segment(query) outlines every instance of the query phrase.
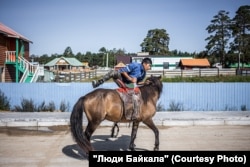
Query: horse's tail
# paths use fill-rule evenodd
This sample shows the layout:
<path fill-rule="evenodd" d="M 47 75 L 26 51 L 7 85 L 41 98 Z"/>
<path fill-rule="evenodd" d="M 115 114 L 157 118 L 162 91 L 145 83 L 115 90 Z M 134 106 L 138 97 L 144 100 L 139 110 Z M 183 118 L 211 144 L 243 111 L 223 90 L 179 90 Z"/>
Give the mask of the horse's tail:
<path fill-rule="evenodd" d="M 71 114 L 70 121 L 71 129 L 71 133 L 74 139 L 79 146 L 87 153 L 89 153 L 90 150 L 92 150 L 90 143 L 86 137 L 83 131 L 82 121 L 84 109 L 83 102 L 84 104 L 84 97 L 81 97 L 74 106 Z"/>

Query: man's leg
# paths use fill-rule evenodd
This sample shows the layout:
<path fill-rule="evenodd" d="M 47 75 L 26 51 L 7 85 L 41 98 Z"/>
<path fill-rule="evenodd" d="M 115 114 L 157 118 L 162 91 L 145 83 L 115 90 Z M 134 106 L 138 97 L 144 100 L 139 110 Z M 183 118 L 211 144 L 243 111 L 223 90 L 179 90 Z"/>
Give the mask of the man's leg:
<path fill-rule="evenodd" d="M 112 70 L 110 71 L 102 77 L 102 79 L 97 80 L 93 80 L 92 83 L 93 88 L 95 88 L 102 84 L 106 81 L 110 79 L 110 78 L 114 78 L 115 79 L 119 78 L 120 73 L 119 72 L 115 70 Z"/>

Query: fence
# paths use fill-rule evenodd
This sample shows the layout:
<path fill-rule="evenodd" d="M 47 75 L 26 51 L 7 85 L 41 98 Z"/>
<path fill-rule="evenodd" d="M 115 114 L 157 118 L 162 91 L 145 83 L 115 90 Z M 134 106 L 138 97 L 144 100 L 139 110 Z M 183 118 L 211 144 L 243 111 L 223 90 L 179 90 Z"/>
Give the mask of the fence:
<path fill-rule="evenodd" d="M 74 72 L 59 72 L 55 73 L 55 81 L 58 82 L 79 82 L 96 77 L 97 73 L 96 75 L 96 70 L 90 70 L 90 71 Z"/>
<path fill-rule="evenodd" d="M 236 75 L 236 70 L 234 69 L 228 69 L 210 68 L 202 68 L 198 69 L 186 70 L 180 69 L 171 70 L 155 71 L 149 71 L 148 70 L 147 75 L 152 75 L 150 74 L 156 75 L 154 74 L 163 75 L 165 77 L 169 78 L 178 77 L 196 77 L 196 76 L 200 77 L 209 76 L 232 75 Z"/>
<path fill-rule="evenodd" d="M 173 110 L 206 111 L 229 111 L 250 110 L 250 83 L 163 83 L 163 91 L 161 96 L 158 102 L 158 106 L 161 106 L 162 110 Z M 93 90 L 91 83 L 32 83 L 28 84 L 22 83 L 0 83 L 0 90 L 10 99 L 10 103 L 12 107 L 16 105 L 20 105 L 22 98 L 28 99 L 32 99 L 36 105 L 42 104 L 43 100 L 47 104 L 52 101 L 54 102 L 57 108 L 59 108 L 59 106 L 62 101 L 69 104 L 71 110 L 77 99 Z M 117 87 L 114 83 L 105 83 L 99 87 L 102 88 L 109 88 L 113 89 Z"/>
<path fill-rule="evenodd" d="M 181 77 L 192 77 L 199 76 L 197 77 L 210 76 L 230 75 L 236 75 L 236 70 L 234 69 L 228 69 L 210 68 L 205 68 L 207 69 L 202 69 L 184 70 L 180 69 L 170 70 L 151 70 L 147 72 L 147 76 L 154 75 L 161 75 L 168 78 Z M 99 70 L 93 70 L 81 72 L 56 72 L 55 75 L 55 81 L 58 82 L 79 82 L 84 81 L 87 79 L 95 78 L 96 77 L 105 75 L 109 70 L 103 70 L 97 69 Z M 241 71 L 242 75 L 250 75 L 249 71 Z"/>
<path fill-rule="evenodd" d="M 236 73 L 238 74 L 236 75 L 249 76 L 250 76 L 250 69 L 248 68 L 240 68 L 242 69 L 237 69 Z"/>

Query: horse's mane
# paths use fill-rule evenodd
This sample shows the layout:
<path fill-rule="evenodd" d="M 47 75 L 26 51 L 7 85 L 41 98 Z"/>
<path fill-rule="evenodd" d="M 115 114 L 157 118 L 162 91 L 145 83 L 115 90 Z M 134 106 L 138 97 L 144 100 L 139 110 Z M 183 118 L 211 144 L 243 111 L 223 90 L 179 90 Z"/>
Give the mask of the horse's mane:
<path fill-rule="evenodd" d="M 152 77 L 147 78 L 144 85 L 140 87 L 139 87 L 143 101 L 145 104 L 149 101 L 152 100 L 152 96 L 157 96 L 157 99 L 159 99 L 162 92 L 163 87 L 162 83 L 160 79 L 162 78 L 160 77 L 150 76 Z"/>

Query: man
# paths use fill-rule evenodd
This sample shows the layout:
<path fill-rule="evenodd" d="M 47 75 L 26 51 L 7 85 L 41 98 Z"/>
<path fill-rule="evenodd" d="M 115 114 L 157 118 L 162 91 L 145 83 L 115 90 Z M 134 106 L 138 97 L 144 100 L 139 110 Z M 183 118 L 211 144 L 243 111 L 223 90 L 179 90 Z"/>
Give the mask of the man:
<path fill-rule="evenodd" d="M 133 87 L 137 84 L 140 84 L 144 79 L 146 75 L 146 71 L 147 71 L 151 68 L 152 62 L 153 61 L 149 58 L 144 58 L 141 63 L 137 63 L 135 62 L 131 63 L 125 67 L 122 68 L 117 71 L 113 70 L 104 75 L 102 79 L 95 81 L 97 80 L 92 81 L 92 84 L 94 88 L 98 87 L 100 85 L 111 78 L 113 78 L 116 83 L 117 83 L 119 87 L 121 86 L 117 81 L 117 79 L 119 79 L 128 87 Z"/>
<path fill-rule="evenodd" d="M 126 87 L 135 88 L 137 84 L 141 84 L 144 79 L 146 75 L 146 71 L 150 69 L 152 64 L 152 60 L 149 58 L 144 58 L 141 63 L 137 63 L 135 62 L 131 63 L 125 67 L 122 68 L 117 71 L 113 70 L 111 70 L 108 74 L 104 75 L 102 79 L 96 81 L 92 81 L 92 84 L 94 88 L 98 87 L 98 86 L 111 78 L 113 78 L 116 84 L 120 87 L 122 87 L 125 83 Z M 128 111 L 126 110 L 127 104 L 125 107 L 125 117 L 130 120 L 135 120 L 138 118 L 139 114 L 139 102 L 140 100 L 137 94 L 133 91 L 132 100 L 131 98 L 133 105 L 132 110 L 132 114 Z M 123 98 L 125 104 L 127 102 L 131 104 L 131 102 L 128 102 L 128 98 Z M 131 108 L 128 107 L 128 110 L 130 110 Z"/>

